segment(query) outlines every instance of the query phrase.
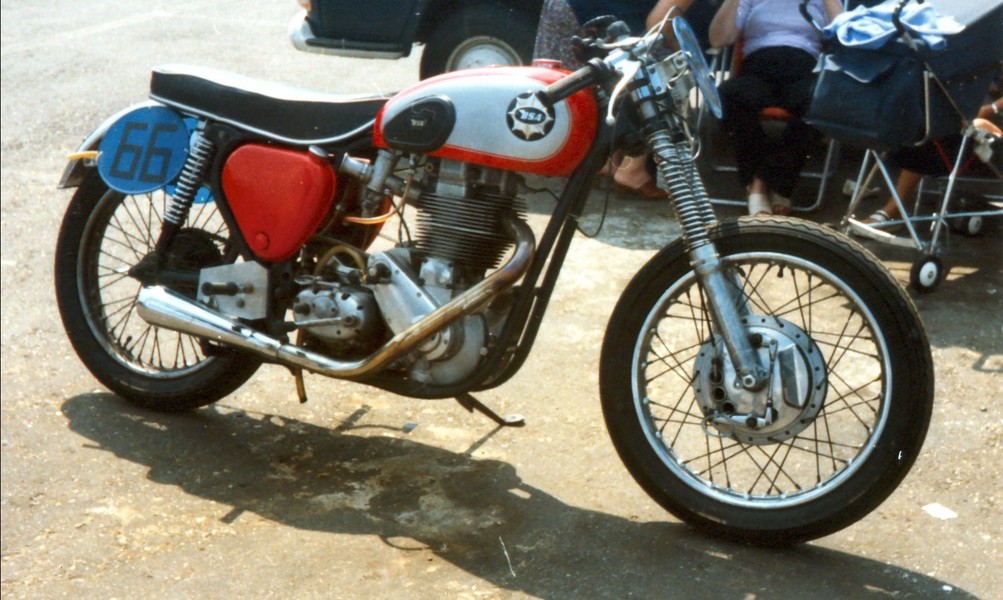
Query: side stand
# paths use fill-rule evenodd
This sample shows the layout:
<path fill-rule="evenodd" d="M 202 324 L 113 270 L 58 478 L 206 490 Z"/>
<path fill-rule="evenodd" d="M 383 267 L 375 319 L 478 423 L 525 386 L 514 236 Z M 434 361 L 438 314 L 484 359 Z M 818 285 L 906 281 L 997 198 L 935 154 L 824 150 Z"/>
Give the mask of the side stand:
<path fill-rule="evenodd" d="M 501 426 L 508 427 L 521 427 L 525 425 L 525 418 L 521 415 L 507 415 L 503 417 L 479 401 L 469 393 L 464 393 L 459 395 L 455 398 L 458 403 L 472 413 L 476 410 Z"/>

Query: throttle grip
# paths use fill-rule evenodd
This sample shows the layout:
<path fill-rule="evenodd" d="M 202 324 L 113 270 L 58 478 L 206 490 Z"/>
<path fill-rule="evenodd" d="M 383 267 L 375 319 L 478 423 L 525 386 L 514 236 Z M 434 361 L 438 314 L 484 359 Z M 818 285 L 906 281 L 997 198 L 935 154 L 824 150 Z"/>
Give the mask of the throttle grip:
<path fill-rule="evenodd" d="M 599 81 L 603 73 L 607 72 L 608 66 L 600 59 L 591 59 L 581 68 L 541 90 L 537 95 L 540 100 L 552 106 L 579 91 L 589 87 Z"/>

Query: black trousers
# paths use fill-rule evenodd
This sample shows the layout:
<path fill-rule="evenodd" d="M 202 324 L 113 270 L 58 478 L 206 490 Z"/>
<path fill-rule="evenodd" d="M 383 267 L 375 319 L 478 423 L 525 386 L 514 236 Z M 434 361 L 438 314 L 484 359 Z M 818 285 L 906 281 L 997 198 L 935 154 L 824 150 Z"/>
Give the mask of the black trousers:
<path fill-rule="evenodd" d="M 812 72 L 816 61 L 808 52 L 790 47 L 772 47 L 758 50 L 744 58 L 740 74 L 723 82 L 719 89 L 723 106 L 722 130 L 728 135 L 734 148 L 740 183 L 747 187 L 756 176 L 765 182 L 771 190 L 785 197 L 791 197 L 809 149 L 820 141 L 821 135 L 815 130 L 799 120 L 809 108 L 815 78 Z M 768 136 L 760 121 L 759 114 L 763 109 L 772 106 L 784 108 L 797 119 L 788 122 L 779 136 Z"/>

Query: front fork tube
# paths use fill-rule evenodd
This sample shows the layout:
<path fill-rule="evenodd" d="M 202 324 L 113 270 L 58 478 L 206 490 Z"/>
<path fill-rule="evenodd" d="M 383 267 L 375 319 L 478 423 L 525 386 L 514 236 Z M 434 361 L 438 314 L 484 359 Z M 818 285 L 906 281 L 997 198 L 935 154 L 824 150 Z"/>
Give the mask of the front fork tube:
<path fill-rule="evenodd" d="M 767 384 L 769 372 L 762 364 L 758 353 L 753 347 L 741 318 L 749 309 L 738 293 L 741 287 L 736 274 L 723 268 L 719 255 L 709 236 L 708 229 L 716 222 L 701 179 L 693 162 L 689 146 L 685 141 L 673 142 L 668 131 L 659 129 L 648 137 L 656 161 L 660 178 L 670 193 L 692 264 L 705 293 L 713 325 L 721 336 L 735 366 L 738 379 L 733 385 L 750 390 L 760 390 Z"/>

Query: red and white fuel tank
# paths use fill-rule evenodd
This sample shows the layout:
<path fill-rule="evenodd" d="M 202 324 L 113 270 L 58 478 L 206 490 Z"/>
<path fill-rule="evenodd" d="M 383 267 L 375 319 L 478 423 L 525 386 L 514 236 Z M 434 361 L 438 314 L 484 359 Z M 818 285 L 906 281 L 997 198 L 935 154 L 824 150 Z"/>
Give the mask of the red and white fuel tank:
<path fill-rule="evenodd" d="M 566 75 L 567 71 L 536 67 L 493 67 L 452 72 L 422 81 L 404 90 L 388 101 L 378 116 L 373 139 L 374 145 L 508 170 L 551 176 L 568 176 L 584 157 L 595 137 L 597 125 L 597 106 L 591 91 L 583 90 L 552 107 L 540 102 L 534 94 Z"/>

